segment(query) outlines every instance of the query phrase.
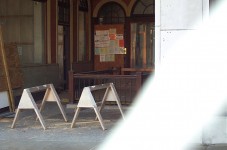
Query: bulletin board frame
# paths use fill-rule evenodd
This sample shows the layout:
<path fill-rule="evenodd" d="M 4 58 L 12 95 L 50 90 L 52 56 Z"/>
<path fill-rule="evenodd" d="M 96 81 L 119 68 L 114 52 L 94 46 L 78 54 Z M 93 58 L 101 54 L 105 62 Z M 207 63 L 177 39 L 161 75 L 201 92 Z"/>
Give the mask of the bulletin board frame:
<path fill-rule="evenodd" d="M 0 26 L 0 92 L 4 92 L 7 91 L 8 97 L 9 108 L 11 112 L 14 112 L 15 110 L 15 105 L 13 93 L 12 89 L 14 89 L 22 87 L 23 83 L 23 77 L 21 69 L 20 64 L 19 54 L 18 53 L 16 44 L 5 44 L 3 39 L 2 26 Z"/>
<path fill-rule="evenodd" d="M 124 24 L 102 24 L 100 25 L 95 25 L 94 30 L 94 70 L 97 71 L 102 70 L 106 70 L 112 68 L 123 68 L 124 66 L 124 61 L 125 53 L 123 52 L 124 48 Z M 115 44 L 114 48 L 110 45 L 114 45 L 113 42 L 115 42 Z M 101 53 L 100 49 L 104 50 Z"/>

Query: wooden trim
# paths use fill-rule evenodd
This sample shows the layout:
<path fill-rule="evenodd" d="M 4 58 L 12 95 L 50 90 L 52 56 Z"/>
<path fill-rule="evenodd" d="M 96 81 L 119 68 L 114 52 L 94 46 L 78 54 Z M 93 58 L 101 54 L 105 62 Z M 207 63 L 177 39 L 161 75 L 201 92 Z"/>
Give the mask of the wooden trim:
<path fill-rule="evenodd" d="M 130 34 L 131 29 L 130 22 L 130 18 L 126 17 L 125 19 L 124 32 L 124 43 L 125 41 L 124 45 L 125 43 L 126 52 L 124 64 L 124 67 L 130 67 L 131 61 L 130 57 L 131 55 L 131 51 L 130 46 L 131 48 L 130 44 L 131 38 L 131 32 Z"/>
<path fill-rule="evenodd" d="M 52 4 L 51 2 L 51 25 L 50 23 L 51 29 L 51 63 L 56 63 L 56 58 L 57 42 L 57 32 L 56 34 L 57 30 L 57 1 L 55 0 L 51 0 Z"/>
<path fill-rule="evenodd" d="M 69 32 L 70 36 L 70 52 L 69 53 L 70 57 L 69 55 L 70 61 L 70 70 L 72 70 L 73 56 L 73 51 L 74 47 L 73 49 L 74 44 L 73 37 L 74 33 L 73 35 L 74 29 L 74 24 L 73 19 L 74 15 L 73 11 L 74 13 L 74 1 L 72 0 L 70 0 L 70 28 L 69 26 L 70 34 Z"/>
<path fill-rule="evenodd" d="M 48 0 L 47 3 L 47 9 L 46 7 L 47 16 L 46 21 L 47 21 L 46 25 L 46 29 L 47 33 L 46 31 L 47 39 L 46 37 L 47 41 L 46 43 L 47 43 L 46 47 L 47 45 L 47 53 L 46 51 L 47 56 L 46 54 L 47 59 L 47 63 L 50 64 L 51 64 L 51 41 L 50 43 L 51 39 L 51 35 L 50 37 L 51 29 L 51 25 L 50 21 L 51 13 L 50 15 L 51 8 L 50 10 L 51 2 L 52 1 Z"/>
<path fill-rule="evenodd" d="M 91 61 L 94 65 L 94 59 L 95 61 L 94 56 L 95 56 L 94 53 L 95 55 L 94 48 L 95 48 L 94 45 L 94 40 L 95 30 L 95 26 L 96 18 L 91 18 Z"/>
<path fill-rule="evenodd" d="M 86 57 L 85 55 L 85 61 L 89 61 L 89 60 L 90 55 L 89 57 L 90 52 L 89 49 L 90 45 L 89 40 L 90 42 L 89 35 L 90 20 L 89 22 L 90 18 L 90 17 L 88 13 L 89 12 L 85 12 L 85 24 L 86 22 L 85 29 L 85 36 L 86 34 L 85 39 L 85 43 L 87 43 L 85 46 L 86 51 L 85 52 Z"/>
<path fill-rule="evenodd" d="M 16 42 L 13 44 L 20 45 L 34 45 L 34 42 Z M 11 42 L 5 42 L 5 44 L 11 44 Z"/>
<path fill-rule="evenodd" d="M 144 23 L 149 22 L 155 22 L 155 17 L 153 16 L 137 15 L 139 16 L 131 16 L 130 19 L 131 23 L 135 23 L 133 22 L 137 23 L 140 22 Z"/>
<path fill-rule="evenodd" d="M 112 1 L 108 0 L 101 0 L 95 7 L 93 11 L 93 12 L 92 16 L 95 17 L 99 16 L 98 15 L 98 13 L 101 7 L 107 3 L 112 2 L 114 2 L 118 4 L 122 7 L 124 11 L 126 16 L 130 16 L 130 12 L 127 11 L 127 6 L 125 2 L 117 0 L 110 0 Z"/>
<path fill-rule="evenodd" d="M 4 18 L 2 19 L 7 18 L 20 18 L 23 17 L 21 18 L 25 17 L 29 17 L 33 18 L 35 16 L 33 15 L 3 15 L 5 16 L 0 16 L 1 19 Z"/>
<path fill-rule="evenodd" d="M 45 60 L 44 60 L 46 64 L 47 62 L 47 3 L 44 3 L 43 5 L 43 9 L 44 15 L 43 13 L 44 18 L 43 22 L 44 20 L 44 56 Z"/>
<path fill-rule="evenodd" d="M 139 91 L 142 85 L 142 73 L 141 72 L 137 72 L 136 75 L 136 87 L 137 93 Z"/>
<path fill-rule="evenodd" d="M 78 41 L 78 2 L 80 1 L 74 0 L 74 4 L 73 7 L 74 5 L 73 14 L 73 29 L 74 27 L 73 32 L 73 62 L 76 61 L 77 61 L 77 57 Z"/>
<path fill-rule="evenodd" d="M 152 68 L 121 68 L 121 74 L 124 75 L 126 71 L 127 72 L 152 72 L 155 70 Z"/>
<path fill-rule="evenodd" d="M 47 63 L 56 63 L 56 56 L 57 40 L 57 8 L 57 4 L 56 0 L 50 0 L 48 1 L 47 2 Z"/>
<path fill-rule="evenodd" d="M 69 71 L 68 74 L 69 78 L 68 76 L 68 79 L 69 80 L 68 87 L 69 98 L 71 102 L 72 104 L 75 98 L 75 93 L 74 78 L 74 72 L 73 71 Z"/>
<path fill-rule="evenodd" d="M 143 63 L 143 64 L 144 69 L 147 65 L 147 61 L 146 56 L 147 55 L 146 50 L 146 39 L 145 41 L 146 37 L 146 33 L 144 32 L 142 33 L 141 33 L 143 37 L 143 51 L 142 49 L 143 53 L 143 61 L 142 59 Z"/>

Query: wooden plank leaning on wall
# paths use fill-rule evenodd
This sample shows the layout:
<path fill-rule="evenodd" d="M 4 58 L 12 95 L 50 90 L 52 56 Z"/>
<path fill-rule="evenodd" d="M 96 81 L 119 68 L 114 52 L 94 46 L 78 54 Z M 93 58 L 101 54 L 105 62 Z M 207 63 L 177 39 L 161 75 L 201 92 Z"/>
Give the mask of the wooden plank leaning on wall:
<path fill-rule="evenodd" d="M 0 25 L 0 51 L 1 55 L 0 56 L 2 57 L 1 59 L 3 62 L 2 61 L 3 65 L 2 69 L 3 71 L 4 76 L 5 74 L 6 79 L 6 83 L 5 87 L 7 87 L 7 89 L 9 97 L 8 101 L 9 103 L 9 108 L 11 112 L 14 112 L 15 111 L 15 107 L 13 94 L 12 91 L 11 82 L 10 80 L 8 67 L 6 58 L 5 51 L 4 43 L 2 33 L 2 28 Z"/>

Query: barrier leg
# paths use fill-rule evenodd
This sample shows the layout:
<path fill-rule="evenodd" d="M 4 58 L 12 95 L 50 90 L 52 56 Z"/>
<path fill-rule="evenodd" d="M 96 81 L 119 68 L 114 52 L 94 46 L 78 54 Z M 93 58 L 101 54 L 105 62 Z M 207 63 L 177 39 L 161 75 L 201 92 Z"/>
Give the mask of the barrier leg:
<path fill-rule="evenodd" d="M 120 99 L 115 88 L 113 83 L 110 84 L 111 89 L 113 92 L 116 99 L 117 104 L 123 119 L 124 119 L 124 116 L 123 111 L 121 106 Z"/>
<path fill-rule="evenodd" d="M 106 101 L 115 101 L 117 104 L 123 119 L 124 119 L 124 116 L 120 101 L 120 99 L 114 86 L 113 83 L 110 83 L 110 86 L 107 88 L 102 100 L 101 106 L 99 108 L 99 112 L 101 112 L 104 106 Z M 97 121 L 97 117 L 96 115 L 96 119 Z"/>
<path fill-rule="evenodd" d="M 109 88 L 110 87 L 108 87 L 105 92 L 100 106 L 99 109 L 100 114 L 105 104 L 105 102 Z M 98 118 L 97 114 L 95 120 L 99 119 Z"/>
<path fill-rule="evenodd" d="M 57 104 L 63 117 L 66 123 L 68 121 L 66 115 L 66 114 L 60 101 L 60 99 L 53 85 L 54 84 L 49 84 L 47 89 L 46 90 L 43 100 L 41 104 L 40 111 L 41 112 L 45 104 L 45 102 L 57 102 Z"/>
<path fill-rule="evenodd" d="M 45 99 L 43 99 L 41 105 L 39 109 L 41 114 L 42 109 L 43 110 L 45 103 Z M 36 122 L 38 119 L 38 115 L 36 118 Z M 44 97 L 45 97 L 45 96 L 44 95 Z"/>
<path fill-rule="evenodd" d="M 106 129 L 104 125 L 103 120 L 97 107 L 94 107 L 94 110 L 98 118 L 103 130 L 107 130 Z"/>
<path fill-rule="evenodd" d="M 30 89 L 25 89 L 24 89 L 19 103 L 13 123 L 11 127 L 13 128 L 15 125 L 15 123 L 18 118 L 18 117 L 20 110 L 25 109 L 33 109 L 38 117 L 41 124 L 45 131 L 46 127 L 44 121 L 36 104 L 33 98 L 31 93 Z M 33 91 L 35 90 L 36 92 L 37 90 L 33 88 L 34 89 L 31 89 Z"/>
<path fill-rule="evenodd" d="M 48 87 L 45 92 L 45 95 L 44 95 L 39 111 L 40 109 L 40 113 L 43 109 L 45 104 L 46 98 L 49 94 L 50 93 L 50 89 Z"/>
<path fill-rule="evenodd" d="M 19 115 L 20 109 L 17 109 L 16 112 L 13 122 L 11 126 L 11 128 L 14 128 L 15 126 L 15 124 Z"/>
<path fill-rule="evenodd" d="M 62 114 L 65 121 L 66 123 L 67 121 L 67 119 L 66 114 L 64 110 L 60 101 L 60 99 L 53 85 L 53 84 L 50 85 L 51 91 L 52 91 L 54 96 L 56 100 L 60 110 Z"/>
<path fill-rule="evenodd" d="M 103 97 L 101 105 L 99 109 L 100 113 L 103 108 L 104 107 L 107 95 L 110 89 L 110 88 L 109 86 L 106 90 L 106 91 Z"/>
<path fill-rule="evenodd" d="M 45 130 L 46 130 L 46 126 L 44 121 L 41 115 L 39 110 L 38 109 L 34 109 L 36 114 L 38 117 L 41 124 L 44 129 Z"/>
<path fill-rule="evenodd" d="M 75 115 L 74 116 L 71 124 L 71 128 L 75 127 L 75 122 L 78 116 L 80 110 L 80 106 L 79 108 L 78 106 L 75 112 Z"/>
<path fill-rule="evenodd" d="M 57 103 L 62 114 L 65 121 L 66 123 L 68 121 L 66 115 L 65 111 L 64 110 L 60 101 L 57 101 Z"/>
<path fill-rule="evenodd" d="M 125 119 L 121 105 L 121 104 L 118 100 L 117 103 L 118 106 L 123 119 Z"/>

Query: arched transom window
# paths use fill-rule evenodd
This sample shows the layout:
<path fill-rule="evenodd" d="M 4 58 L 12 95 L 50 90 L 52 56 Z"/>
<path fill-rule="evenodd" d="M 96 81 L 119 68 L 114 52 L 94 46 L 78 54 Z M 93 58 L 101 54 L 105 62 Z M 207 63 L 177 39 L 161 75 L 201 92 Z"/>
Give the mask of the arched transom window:
<path fill-rule="evenodd" d="M 154 0 L 138 0 L 132 13 L 134 15 L 139 15 L 143 14 L 144 16 L 144 14 L 149 15 L 154 15 L 155 13 L 155 4 Z"/>
<path fill-rule="evenodd" d="M 134 6 L 131 13 L 132 20 L 130 24 L 131 36 L 130 44 L 131 50 L 131 57 L 130 61 L 131 60 L 130 64 L 132 68 L 152 68 L 154 65 L 155 60 L 153 59 L 155 58 L 154 51 L 154 24 L 155 8 L 155 4 L 154 0 L 137 0 L 137 1 Z"/>
<path fill-rule="evenodd" d="M 98 14 L 99 23 L 102 24 L 115 24 L 124 23 L 125 21 L 125 13 L 122 7 L 118 4 L 114 2 L 110 2 L 106 4 L 101 7 Z"/>

